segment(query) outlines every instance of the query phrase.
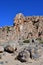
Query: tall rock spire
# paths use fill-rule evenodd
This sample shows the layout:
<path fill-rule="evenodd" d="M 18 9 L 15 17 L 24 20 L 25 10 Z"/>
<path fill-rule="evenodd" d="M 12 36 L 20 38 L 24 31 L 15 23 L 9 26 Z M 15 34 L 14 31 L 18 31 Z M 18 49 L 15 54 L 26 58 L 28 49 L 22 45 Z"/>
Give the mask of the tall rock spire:
<path fill-rule="evenodd" d="M 23 22 L 24 19 L 25 21 L 25 18 L 23 14 L 21 13 L 19 13 L 19 15 L 18 13 L 14 19 L 14 21 L 15 25 L 20 24 L 24 23 Z"/>

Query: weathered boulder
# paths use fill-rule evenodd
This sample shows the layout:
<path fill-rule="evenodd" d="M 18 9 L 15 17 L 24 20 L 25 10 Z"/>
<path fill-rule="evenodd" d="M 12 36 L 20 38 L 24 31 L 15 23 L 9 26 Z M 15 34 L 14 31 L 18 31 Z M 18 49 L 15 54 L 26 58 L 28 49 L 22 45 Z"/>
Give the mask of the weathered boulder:
<path fill-rule="evenodd" d="M 30 54 L 30 58 L 32 59 L 36 59 L 36 60 L 40 58 L 42 54 L 42 50 L 41 47 L 40 49 L 38 45 L 37 48 L 35 44 L 35 47 L 31 47 L 33 46 L 27 48 L 27 50 L 28 50 Z"/>
<path fill-rule="evenodd" d="M 39 59 L 40 58 L 42 54 L 42 50 L 40 49 L 36 49 L 38 48 L 34 49 L 34 53 L 32 53 L 32 58 L 35 59 Z"/>
<path fill-rule="evenodd" d="M 21 62 L 27 62 L 30 56 L 30 53 L 28 51 L 24 50 L 20 52 L 19 53 L 17 57 L 17 59 Z"/>
<path fill-rule="evenodd" d="M 12 46 L 8 45 L 4 48 L 4 51 L 11 53 L 15 52 L 14 51 L 14 48 Z"/>

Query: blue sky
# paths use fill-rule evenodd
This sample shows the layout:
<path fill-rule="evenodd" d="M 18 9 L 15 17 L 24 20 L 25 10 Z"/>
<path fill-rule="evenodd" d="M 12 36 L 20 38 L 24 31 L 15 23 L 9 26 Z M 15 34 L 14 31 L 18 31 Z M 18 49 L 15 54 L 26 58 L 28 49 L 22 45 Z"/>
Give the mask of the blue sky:
<path fill-rule="evenodd" d="M 22 13 L 26 16 L 38 15 L 42 15 L 43 17 L 43 0 L 0 0 L 0 26 L 4 26 L 9 25 L 9 26 L 13 25 L 13 19 L 17 13 Z"/>

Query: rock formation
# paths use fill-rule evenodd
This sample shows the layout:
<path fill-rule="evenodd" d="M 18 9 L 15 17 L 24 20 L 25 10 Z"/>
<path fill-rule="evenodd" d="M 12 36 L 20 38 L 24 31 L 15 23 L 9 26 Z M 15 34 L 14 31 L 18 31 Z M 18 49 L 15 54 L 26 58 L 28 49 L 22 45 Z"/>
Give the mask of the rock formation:
<path fill-rule="evenodd" d="M 0 44 L 2 42 L 6 42 L 12 40 L 10 41 L 15 41 L 27 39 L 35 39 L 39 38 L 43 40 L 43 16 L 25 16 L 21 13 L 19 13 L 19 15 L 18 13 L 14 19 L 14 21 L 13 26 L 7 26 L 0 28 Z"/>

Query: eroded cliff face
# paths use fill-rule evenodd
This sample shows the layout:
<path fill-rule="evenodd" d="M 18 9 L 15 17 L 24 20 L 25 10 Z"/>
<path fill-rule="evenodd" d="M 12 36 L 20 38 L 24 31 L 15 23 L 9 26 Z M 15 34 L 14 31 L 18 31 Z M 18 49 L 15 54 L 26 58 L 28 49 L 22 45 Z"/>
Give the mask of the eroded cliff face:
<path fill-rule="evenodd" d="M 17 29 L 17 34 L 19 34 L 20 35 L 22 39 L 28 39 L 35 38 L 33 39 L 39 38 L 43 39 L 43 16 L 29 16 L 25 17 L 23 14 L 19 13 L 20 14 L 17 14 L 14 21 L 16 27 L 17 27 L 16 31 Z"/>
<path fill-rule="evenodd" d="M 25 16 L 21 13 L 19 13 L 19 15 L 18 13 L 14 19 L 14 21 L 13 26 L 7 26 L 0 28 L 0 42 L 4 42 L 12 40 L 10 41 L 17 41 L 21 39 L 23 40 L 24 39 L 33 39 L 31 38 L 35 39 L 40 38 L 43 40 L 43 16 Z"/>

